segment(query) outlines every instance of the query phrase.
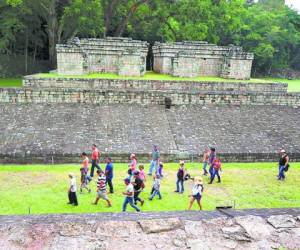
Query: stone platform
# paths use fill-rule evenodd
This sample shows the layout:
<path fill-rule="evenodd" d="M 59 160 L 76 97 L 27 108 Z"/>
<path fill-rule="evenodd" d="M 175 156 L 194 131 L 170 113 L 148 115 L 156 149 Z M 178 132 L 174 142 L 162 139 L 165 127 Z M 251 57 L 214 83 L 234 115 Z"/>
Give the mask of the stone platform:
<path fill-rule="evenodd" d="M 80 160 L 80 153 L 90 149 L 92 143 L 96 143 L 104 154 L 112 156 L 115 161 L 127 162 L 129 153 L 134 152 L 138 154 L 139 161 L 148 162 L 148 154 L 151 150 L 153 144 L 159 145 L 164 161 L 176 161 L 180 158 L 200 161 L 203 150 L 208 146 L 216 146 L 223 161 L 276 161 L 278 156 L 277 152 L 279 148 L 283 147 L 290 153 L 293 160 L 300 160 L 300 108 L 294 108 L 286 106 L 183 106 L 172 107 L 169 111 L 162 105 L 113 104 L 107 105 L 69 104 L 24 104 L 0 103 L 1 118 L 0 123 L 0 162 L 32 163 L 37 162 L 51 163 L 66 162 L 76 162 Z"/>
<path fill-rule="evenodd" d="M 198 212 L 194 211 L 147 213 L 118 213 L 84 214 L 21 216 L 0 216 L 0 238 L 1 244 L 0 249 L 111 249 L 129 249 L 136 246 L 139 248 L 148 250 L 155 249 L 191 249 L 200 250 L 213 249 L 217 250 L 236 249 L 258 249 L 262 250 L 277 249 L 300 249 L 300 208 L 291 208 L 289 209 L 262 209 L 240 210 L 219 210 L 210 212 L 204 211 Z"/>
<path fill-rule="evenodd" d="M 34 76 L 24 77 L 24 88 L 0 88 L 0 163 L 28 163 L 41 162 L 46 163 L 77 162 L 81 152 L 89 150 L 92 144 L 96 143 L 104 154 L 112 156 L 116 162 L 126 162 L 130 153 L 138 153 L 139 161 L 147 162 L 153 144 L 159 145 L 164 161 L 177 161 L 178 159 L 201 160 L 201 153 L 209 146 L 215 146 L 223 161 L 276 161 L 278 149 L 285 148 L 291 156 L 292 160 L 300 160 L 300 93 L 287 93 L 287 84 L 257 83 L 166 81 L 121 80 L 66 78 L 41 78 Z"/>

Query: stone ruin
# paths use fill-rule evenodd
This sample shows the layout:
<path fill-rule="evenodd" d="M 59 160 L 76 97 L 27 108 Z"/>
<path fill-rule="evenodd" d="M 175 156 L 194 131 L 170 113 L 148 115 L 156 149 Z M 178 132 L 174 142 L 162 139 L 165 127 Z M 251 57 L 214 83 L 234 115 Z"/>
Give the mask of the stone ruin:
<path fill-rule="evenodd" d="M 241 250 L 300 249 L 300 212 L 298 207 L 293 209 L 263 209 L 199 211 L 132 213 L 122 213 L 74 214 L 49 215 L 5 216 L 0 216 L 0 233 L 1 249 L 13 249 L 17 250 L 40 249 L 59 250 L 88 249 L 109 250 L 132 249 L 135 245 L 137 249 L 154 250 L 206 250 L 210 249 L 219 250 Z"/>
<path fill-rule="evenodd" d="M 66 44 L 57 44 L 56 48 L 57 52 L 57 70 L 59 75 L 80 75 L 90 73 L 115 73 L 122 76 L 142 76 L 146 71 L 146 58 L 148 50 L 148 42 L 133 40 L 131 38 L 111 37 L 104 39 L 83 39 L 75 38 Z"/>
<path fill-rule="evenodd" d="M 201 41 L 182 41 L 184 42 L 164 43 L 156 42 L 153 47 L 154 67 L 154 71 L 159 73 L 168 74 L 173 76 L 184 77 L 211 76 L 217 76 L 225 78 L 238 79 L 250 79 L 253 58 L 255 56 L 251 53 L 244 52 L 241 47 L 231 45 L 227 46 L 219 46 Z"/>

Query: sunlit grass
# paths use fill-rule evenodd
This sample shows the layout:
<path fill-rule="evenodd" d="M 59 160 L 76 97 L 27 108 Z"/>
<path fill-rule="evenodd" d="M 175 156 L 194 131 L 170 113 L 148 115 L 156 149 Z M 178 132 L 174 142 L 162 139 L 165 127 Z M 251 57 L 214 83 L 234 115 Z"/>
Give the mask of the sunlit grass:
<path fill-rule="evenodd" d="M 77 182 L 79 186 L 79 166 L 75 164 L 73 165 L 28 165 L 18 166 L 8 165 L 0 166 L 0 214 L 26 214 L 30 212 L 35 214 L 46 213 L 82 213 L 105 212 L 120 212 L 122 207 L 123 197 L 122 192 L 125 188 L 122 180 L 126 177 L 127 169 L 127 164 L 114 164 L 115 177 L 114 180 L 115 194 L 109 196 L 113 204 L 113 208 L 107 208 L 105 202 L 101 201 L 97 207 L 90 204 L 95 199 L 95 181 L 89 184 L 93 193 L 78 194 L 79 204 L 78 208 L 67 205 L 68 173 L 73 172 L 77 174 Z M 204 185 L 203 206 L 205 210 L 213 210 L 216 206 L 225 205 L 235 205 L 237 209 L 248 208 L 265 208 L 296 207 L 300 207 L 300 185 L 299 181 L 300 175 L 300 163 L 292 163 L 285 182 L 280 182 L 276 181 L 277 169 L 276 163 L 228 163 L 223 165 L 222 179 L 222 183 L 215 183 L 212 185 L 208 185 L 208 177 L 204 177 Z M 163 200 L 155 199 L 151 202 L 147 200 L 151 189 L 152 179 L 148 178 L 144 192 L 141 195 L 146 201 L 141 211 L 157 211 L 184 210 L 188 207 L 189 196 L 192 185 L 192 181 L 186 181 L 185 186 L 186 192 L 182 195 L 174 193 L 175 187 L 177 164 L 172 163 L 164 165 L 164 171 L 165 177 L 162 182 L 161 189 Z M 197 176 L 201 175 L 201 164 L 191 163 L 185 165 L 192 176 Z M 129 206 L 127 211 L 134 211 Z M 194 209 L 198 209 L 195 203 Z"/>

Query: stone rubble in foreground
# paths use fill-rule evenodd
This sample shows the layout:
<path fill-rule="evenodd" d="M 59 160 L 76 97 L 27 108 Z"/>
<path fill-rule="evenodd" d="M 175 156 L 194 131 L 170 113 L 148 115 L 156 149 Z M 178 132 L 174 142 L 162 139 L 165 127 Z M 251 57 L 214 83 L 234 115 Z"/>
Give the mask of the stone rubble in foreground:
<path fill-rule="evenodd" d="M 0 249 L 111 249 L 131 249 L 136 245 L 138 249 L 193 249 L 197 250 L 206 249 L 222 250 L 227 249 L 290 249 L 300 249 L 300 208 L 293 209 L 270 209 L 234 210 L 205 212 L 172 212 L 150 213 L 128 213 L 122 214 L 114 213 L 67 215 L 12 216 L 0 216 Z"/>

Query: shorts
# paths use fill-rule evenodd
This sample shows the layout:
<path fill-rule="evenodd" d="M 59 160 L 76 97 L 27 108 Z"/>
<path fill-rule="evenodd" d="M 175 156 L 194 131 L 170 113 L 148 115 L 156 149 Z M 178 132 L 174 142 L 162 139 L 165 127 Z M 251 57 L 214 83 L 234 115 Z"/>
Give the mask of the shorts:
<path fill-rule="evenodd" d="M 200 201 L 202 197 L 199 192 L 198 194 L 194 195 L 193 194 L 193 198 L 199 201 L 199 199 Z"/>
<path fill-rule="evenodd" d="M 101 191 L 97 192 L 97 197 L 107 201 L 108 199 L 107 193 L 106 192 L 102 192 Z"/>

